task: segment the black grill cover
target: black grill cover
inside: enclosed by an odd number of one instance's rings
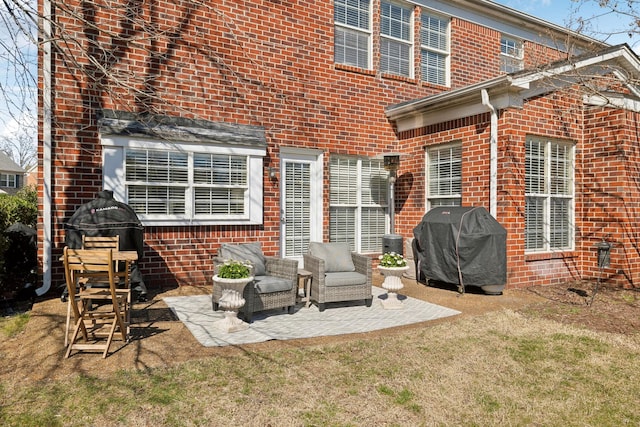
[[[113,191],[105,190],[98,193],[95,199],[80,206],[66,224],[65,244],[71,248],[82,248],[82,235],[91,236],[119,236],[119,250],[134,250],[138,252],[138,260],[143,258],[143,239],[144,229],[135,212],[129,205],[116,201],[113,197]],[[131,280],[135,290],[146,293],[146,289],[136,263],[131,272]]]
[[[424,215],[422,220],[414,229],[414,250],[419,276],[448,283],[457,284],[464,290],[464,286],[478,286],[491,293],[500,293],[504,287],[507,278],[506,255],[506,230],[483,207],[438,207],[432,209]]]

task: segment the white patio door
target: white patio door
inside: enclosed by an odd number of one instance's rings
[[[302,255],[307,252],[310,241],[322,241],[322,153],[317,150],[281,150],[281,168],[280,172],[281,182],[281,257],[299,260],[299,266],[303,268],[303,260]]]

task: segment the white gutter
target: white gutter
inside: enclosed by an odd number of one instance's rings
[[[490,128],[490,214],[495,218],[497,218],[497,147],[498,125],[498,119],[497,112],[493,105],[490,102],[488,92],[483,88],[481,91],[482,104],[486,106],[490,111],[491,115]]]
[[[48,292],[51,286],[52,274],[51,270],[52,262],[51,258],[52,252],[52,232],[51,207],[52,203],[51,190],[52,129],[51,76],[52,49],[51,44],[51,0],[43,0],[42,30],[44,42],[43,47],[43,61],[42,66],[43,74],[42,101],[43,115],[42,119],[43,149],[42,173],[43,191],[43,208],[42,212],[43,230],[43,258],[42,262],[43,274],[43,285],[35,290],[37,296],[41,296]]]

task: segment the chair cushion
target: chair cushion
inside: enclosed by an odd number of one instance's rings
[[[353,271],[355,272],[341,272],[327,273],[325,276],[325,286],[330,287],[349,285],[359,285],[367,283],[367,276],[363,274]]]
[[[325,272],[351,272],[356,270],[352,260],[350,246],[346,243],[331,243],[309,242],[309,253],[314,256],[323,259],[325,262]]]
[[[251,242],[253,243],[235,244],[222,243],[222,244],[219,250],[219,256],[225,260],[233,259],[239,261],[249,261],[253,266],[253,272],[254,276],[260,276],[266,274],[265,258],[262,251],[260,242]]]
[[[257,293],[263,294],[275,292],[288,291],[292,289],[293,285],[291,280],[278,277],[274,276],[266,276],[256,276],[254,280],[254,287]]]

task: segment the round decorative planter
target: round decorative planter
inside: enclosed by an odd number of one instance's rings
[[[384,309],[399,309],[403,307],[402,302],[397,297],[397,292],[404,286],[401,280],[402,274],[410,268],[408,265],[403,267],[389,267],[377,266],[380,273],[384,276],[384,280],[382,286],[387,292],[387,298],[380,301]]]
[[[249,328],[249,324],[238,318],[238,313],[240,309],[245,303],[245,299],[242,297],[245,285],[253,281],[254,277],[234,279],[224,278],[214,275],[213,280],[216,285],[220,286],[222,290],[222,294],[218,302],[219,306],[225,309],[224,318],[215,322],[215,326],[227,333],[235,332],[245,330]]]

